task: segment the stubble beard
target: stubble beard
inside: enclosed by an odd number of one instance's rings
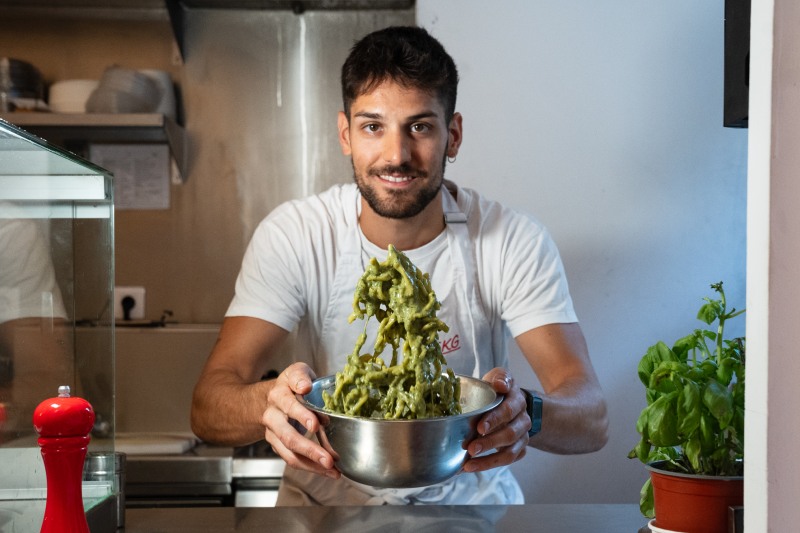
[[[441,171],[429,177],[426,172],[414,169],[406,164],[395,166],[387,166],[380,169],[371,168],[367,169],[366,176],[359,176],[353,163],[354,180],[362,196],[373,211],[382,217],[393,219],[404,219],[414,217],[423,211],[436,197],[442,186],[446,159],[442,160]],[[389,198],[381,198],[375,188],[371,185],[366,177],[397,173],[413,176],[416,179],[427,179],[427,185],[417,193],[401,190],[388,190]]]

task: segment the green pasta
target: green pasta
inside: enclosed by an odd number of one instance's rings
[[[428,274],[420,272],[403,253],[389,245],[387,259],[381,263],[373,257],[356,286],[350,323],[359,318],[364,320],[364,331],[360,336],[342,371],[337,373],[333,393],[322,392],[326,410],[354,416],[389,419],[413,419],[446,416],[461,413],[460,396],[460,381],[446,364],[438,339],[438,332],[448,332],[448,326],[436,316],[440,303],[431,287]],[[372,353],[360,353],[367,339],[366,325],[371,316],[380,321]],[[393,349],[389,365],[380,356],[388,344]],[[398,355],[402,350],[402,358],[398,363]]]

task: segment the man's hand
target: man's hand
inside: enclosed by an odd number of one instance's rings
[[[336,479],[342,474],[334,468],[334,458],[317,443],[298,432],[299,427],[314,435],[319,428],[319,422],[315,414],[303,406],[296,397],[310,392],[315,375],[311,368],[303,363],[295,363],[284,370],[275,380],[267,398],[267,407],[262,416],[262,422],[265,427],[265,438],[290,467],[309,471]]]
[[[304,436],[307,431],[313,434],[319,429],[319,422],[315,414],[302,406],[297,397],[310,391],[315,374],[307,364],[296,363],[285,369],[277,378],[268,380],[262,379],[289,332],[272,323],[250,317],[225,317],[218,340],[204,368],[194,392],[192,408],[192,430],[200,438],[208,442],[230,446],[243,446],[264,438],[290,467],[307,470],[334,478],[341,476],[335,468],[332,456],[314,441]]]
[[[514,463],[525,456],[528,440],[528,432],[531,427],[531,421],[526,409],[526,400],[524,394],[515,383],[509,371],[501,368],[493,368],[482,379],[491,384],[496,392],[505,396],[502,402],[494,409],[483,416],[479,421],[477,426],[478,436],[467,445],[470,458],[462,469],[467,472],[482,471]],[[485,455],[479,455],[487,450],[496,450],[492,453]]]

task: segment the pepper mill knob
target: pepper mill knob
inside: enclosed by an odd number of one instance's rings
[[[57,397],[45,400],[34,410],[33,421],[34,428],[40,436],[38,440],[46,471],[47,485],[47,496],[41,533],[89,533],[82,497],[82,477],[85,457],[90,439],[89,435],[95,420],[95,414],[91,405],[84,399],[70,396],[70,387],[60,385]]]
[[[95,414],[91,405],[85,399],[70,396],[70,386],[60,386],[58,390],[58,396],[41,402],[34,412],[33,422],[34,428],[41,437],[62,437],[87,436],[91,431],[95,418]]]

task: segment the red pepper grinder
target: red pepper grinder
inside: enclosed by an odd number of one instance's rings
[[[70,386],[59,386],[58,397],[48,399],[40,403],[34,412],[33,419],[34,428],[40,436],[38,440],[46,472],[47,486],[47,496],[41,533],[89,533],[82,497],[82,479],[84,462],[90,440],[89,434],[95,421],[95,414],[91,405],[84,399],[70,396]]]

